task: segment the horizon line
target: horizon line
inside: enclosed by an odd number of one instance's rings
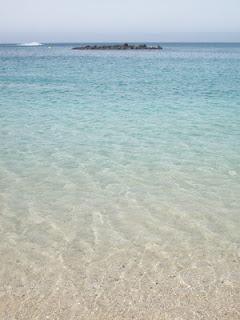
[[[178,44],[176,43],[183,44],[206,44],[211,43],[222,44],[226,43],[233,44],[240,44],[240,41],[207,41],[209,40],[203,41],[154,41],[149,40],[143,41],[129,41],[109,40],[103,41],[105,40],[97,41],[82,41],[84,40],[78,41],[39,41],[34,40],[34,41],[43,44],[64,44],[83,43],[171,43]],[[33,40],[25,40],[27,41],[19,42],[1,42],[0,40],[0,45],[20,44],[25,43],[29,43],[33,42]]]

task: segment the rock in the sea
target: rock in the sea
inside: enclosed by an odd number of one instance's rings
[[[97,44],[91,45],[84,45],[77,47],[71,48],[74,50],[160,50],[163,48],[159,45],[155,45],[139,44],[131,44],[125,43],[123,44],[103,44],[95,45]]]

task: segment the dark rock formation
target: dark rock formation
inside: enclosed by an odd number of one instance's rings
[[[137,44],[131,44],[126,43],[122,44],[105,44],[87,45],[83,45],[79,47],[75,47],[71,49],[75,50],[160,50],[163,48],[159,45],[155,45]]]

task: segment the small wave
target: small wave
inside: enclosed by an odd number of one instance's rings
[[[23,43],[18,45],[21,46],[31,46],[29,47],[36,46],[41,46],[44,44],[37,42],[32,42],[28,43]]]

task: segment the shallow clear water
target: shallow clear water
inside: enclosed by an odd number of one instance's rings
[[[34,47],[0,46],[0,250],[1,258],[0,281],[0,313],[2,319],[155,319],[239,319],[240,269],[239,265],[240,213],[240,44],[164,44],[164,51],[89,52],[71,51],[71,44]]]

